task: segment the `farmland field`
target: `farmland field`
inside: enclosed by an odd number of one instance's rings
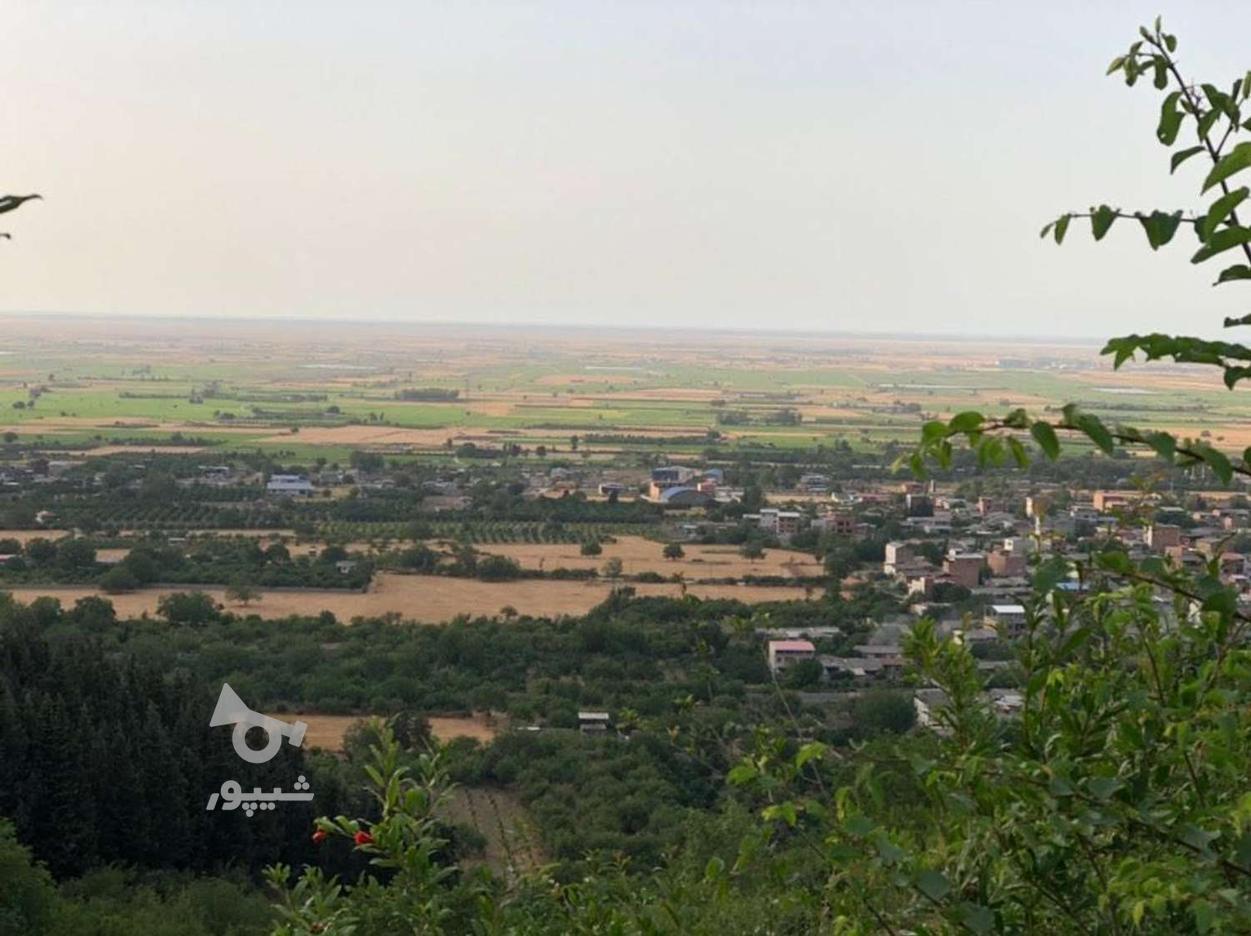
[[[288,721],[299,719],[308,724],[304,744],[311,748],[319,748],[332,753],[342,753],[344,736],[353,726],[370,717],[366,715],[330,715],[311,712],[271,712],[272,716]],[[445,742],[462,737],[468,737],[486,744],[493,739],[500,729],[503,721],[481,714],[470,716],[427,716],[431,732],[438,740]]]
[[[261,591],[261,598],[245,607],[228,601],[223,587],[165,589],[155,588],[115,595],[104,595],[96,588],[47,586],[11,589],[12,596],[26,603],[44,594],[57,598],[67,608],[80,598],[100,595],[112,602],[119,616],[154,615],[161,597],[175,591],[204,591],[234,612],[270,618],[317,614],[327,610],[346,623],[355,618],[397,614],[404,620],[440,624],[460,615],[493,616],[510,606],[522,615],[541,616],[581,615],[606,599],[613,588],[607,581],[580,582],[576,581],[528,580],[494,583],[472,579],[382,573],[368,592],[320,590]],[[695,585],[688,586],[688,594],[702,598],[733,599],[751,603],[805,599],[804,588],[739,585]],[[683,592],[679,584],[635,584],[637,594],[677,597]]]
[[[7,316],[0,345],[0,429],[10,457],[67,466],[86,475],[108,464],[128,496],[99,497],[90,508],[90,528],[118,535],[199,536],[217,529],[259,537],[262,547],[281,539],[292,555],[310,561],[330,544],[384,564],[416,535],[448,562],[465,545],[516,561],[526,574],[587,574],[618,558],[624,573],[682,580],[634,584],[640,594],[731,597],[754,603],[814,596],[802,587],[722,584],[758,576],[793,581],[822,575],[815,554],[772,547],[750,562],[732,545],[684,545],[681,559],[664,559],[664,542],[680,537],[681,513],[607,511],[597,480],[616,480],[623,501],[636,501],[654,464],[767,465],[837,447],[881,469],[884,443],[915,441],[923,421],[969,408],[993,415],[1021,405],[1039,411],[1073,400],[1107,420],[1149,429],[1201,424],[1213,443],[1232,448],[1251,443],[1251,422],[1240,393],[1213,390],[1182,365],[1116,371],[1086,344],[869,338],[856,336],[484,328],[320,322],[293,333],[281,323],[74,320],[74,341],[60,340],[42,317]],[[443,622],[460,615],[577,615],[605,600],[611,584],[545,577],[493,583],[468,576],[402,576],[383,571],[367,590],[266,590],[246,606],[226,602],[223,577],[207,592],[231,611],[275,618],[329,611],[341,620],[387,614],[422,622]],[[416,472],[411,478],[489,478],[546,502],[494,511],[484,499],[469,510],[470,490],[414,496],[397,510],[373,504],[350,484],[327,481],[303,513],[281,510],[264,496],[264,472],[347,469],[364,455]],[[158,459],[179,460],[188,477],[213,464],[247,462],[254,473],[220,498],[142,497],[138,478]],[[27,513],[10,539],[57,538],[80,520],[55,510],[45,519]],[[164,590],[150,588],[109,596],[119,614],[153,614]],[[12,591],[23,600],[50,593],[67,605],[96,589],[17,582]],[[786,499],[794,509],[817,510],[825,499],[790,485]],[[553,523],[554,511],[538,508],[576,492],[574,507]],[[97,558],[114,563],[127,554],[111,541]],[[579,546],[601,540],[602,554],[583,557]],[[593,476],[560,485],[556,471]]]
[[[604,543],[600,556],[582,556],[576,544],[506,544],[481,547],[481,552],[506,556],[515,560],[524,568],[550,570],[558,568],[579,569],[598,569],[609,558],[621,558],[624,574],[631,575],[649,571],[667,575],[680,574],[689,582],[705,579],[751,576],[819,576],[822,572],[821,565],[809,554],[783,549],[769,549],[761,559],[753,561],[743,558],[735,546],[683,545],[684,557],[676,560],[665,559],[662,554],[663,544],[634,536],[621,536],[614,542]]]
[[[1240,445],[1251,432],[1239,394],[1214,390],[1181,365],[1114,371],[1093,346],[1084,344],[858,338],[853,336],[700,334],[698,342],[683,341],[681,334],[618,331],[462,329],[447,326],[317,324],[296,335],[273,323],[113,322],[74,320],[78,341],[58,343],[40,317],[5,318],[0,360],[0,430],[73,452],[164,451],[261,451],[335,460],[362,446],[397,456],[449,457],[449,446],[518,444],[568,450],[570,435],[587,436],[578,455],[593,459],[635,450],[639,443],[676,454],[699,452],[707,434],[726,449],[755,445],[794,448],[841,439],[859,447],[913,436],[922,417],[970,407],[994,413],[1018,405],[1038,407],[1076,400],[1100,415],[1153,427],[1193,425],[1198,412],[1212,435]],[[402,390],[414,386],[455,392],[454,400],[405,400]],[[41,391],[34,407],[24,406],[33,385]],[[798,420],[778,420],[779,410],[793,410]]]

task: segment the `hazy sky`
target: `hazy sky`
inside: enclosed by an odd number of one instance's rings
[[[1251,308],[1251,289],[1208,289],[1215,270],[1190,267],[1191,235],[1153,256],[1138,228],[1120,227],[1096,248],[1085,231],[1062,250],[1036,239],[1040,225],[1061,210],[1105,200],[1128,207],[1194,205],[1200,163],[1169,180],[1167,151],[1153,140],[1158,95],[1101,75],[1157,8],[1128,3],[991,1],[681,2],[230,2],[10,0],[5,4],[0,191],[44,193],[45,200],[3,217],[15,240],[0,243],[0,309],[177,315],[306,316],[502,322],[556,322],[1102,336],[1131,329],[1188,328]],[[1225,87],[1251,65],[1249,4],[1186,1],[1162,12],[1180,38],[1183,63]]]

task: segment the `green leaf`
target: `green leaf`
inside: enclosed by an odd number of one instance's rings
[[[1057,219],[1054,225],[1054,240],[1057,245],[1062,244],[1064,238],[1071,220],[1071,214],[1066,214]]]
[[[1203,116],[1198,119],[1197,132],[1200,137],[1206,139],[1217,121],[1221,116],[1221,111],[1213,109],[1203,114]]]
[[[1195,264],[1203,262],[1218,254],[1251,241],[1251,228],[1235,227],[1227,227],[1215,232],[1207,241],[1204,246],[1192,256],[1191,262]]]
[[[1170,174],[1175,173],[1176,170],[1188,159],[1204,150],[1204,146],[1194,146],[1179,151],[1173,154],[1170,163]]]
[[[1036,422],[1030,426],[1030,434],[1049,459],[1054,460],[1058,457],[1060,450],[1059,440],[1053,428],[1045,422]]]
[[[1007,440],[1008,447],[1017,466],[1023,469],[1028,467],[1030,463],[1029,456],[1025,448],[1018,439],[1010,436]]]
[[[1163,57],[1157,56],[1154,61],[1154,87],[1158,90],[1162,90],[1168,86],[1168,73],[1167,62]]]
[[[785,801],[765,808],[762,813],[762,818],[766,821],[774,821],[780,819],[786,822],[789,827],[795,827],[798,820],[798,813],[795,803],[790,801]]]
[[[1176,139],[1185,114],[1178,109],[1178,103],[1181,97],[1181,91],[1174,91],[1166,96],[1161,106],[1161,112],[1157,129],[1157,138],[1162,144],[1171,146]]]
[[[1089,780],[1088,787],[1091,794],[1096,798],[1100,800],[1108,800],[1115,792],[1123,787],[1125,783],[1114,777],[1096,777]]]
[[[731,769],[728,773],[726,778],[729,783],[733,785],[743,785],[755,779],[758,774],[757,768],[748,763],[742,763]]]
[[[856,837],[866,837],[875,827],[872,821],[866,816],[860,815],[851,817],[844,822],[844,828],[847,833]]]
[[[1215,165],[1205,180],[1202,189],[1203,193],[1235,174],[1251,166],[1251,142],[1241,142]]]
[[[9,212],[19,207],[28,201],[42,198],[37,194],[23,196],[6,196],[0,197],[0,214]]]
[[[1174,459],[1178,440],[1172,435],[1165,432],[1156,432],[1147,435],[1145,441],[1158,455],[1170,461]]]
[[[1169,242],[1175,234],[1181,220],[1182,212],[1178,211],[1171,214],[1156,210],[1148,216],[1136,215],[1145,230],[1150,247],[1155,250]]]
[[[1092,211],[1092,232],[1095,240],[1100,241],[1106,234],[1116,219],[1116,214],[1110,206],[1102,205]]]
[[[1180,837],[1181,841],[1200,852],[1207,853],[1211,842],[1217,837],[1214,833],[1207,832],[1193,825],[1188,825],[1184,827]]]
[[[1111,75],[1117,71],[1122,70],[1125,64],[1125,56],[1119,56],[1114,58],[1107,68],[1105,75]]]
[[[965,433],[980,430],[985,420],[981,413],[974,411],[965,411],[954,416],[948,423],[948,429],[952,432]]]
[[[801,747],[795,758],[795,764],[796,768],[801,768],[814,758],[820,758],[825,753],[826,747],[822,742],[813,741],[806,744]]]
[[[1209,446],[1204,446],[1197,449],[1200,458],[1208,465],[1221,481],[1227,483],[1231,480],[1233,473],[1232,463],[1223,453]]]
[[[1228,267],[1221,271],[1214,285],[1219,285],[1226,282],[1251,279],[1251,266],[1244,264],[1236,264]],[[1226,319],[1226,327],[1229,327],[1231,322],[1238,324],[1247,324],[1245,320],[1251,317],[1245,317],[1239,320]]]
[[[976,934],[983,934],[992,932],[995,926],[995,915],[989,908],[969,902],[961,904],[960,917],[961,923]]]
[[[942,900],[952,889],[951,885],[945,875],[935,870],[924,870],[917,875],[916,886],[926,897],[936,902]]]
[[[1205,241],[1209,239],[1219,226],[1226,221],[1242,201],[1246,199],[1251,190],[1244,186],[1229,192],[1214,202],[1205,217],[1202,234]]]
[[[1091,414],[1078,414],[1074,426],[1086,435],[1103,451],[1109,455],[1114,451],[1114,441],[1112,436],[1099,418]]]

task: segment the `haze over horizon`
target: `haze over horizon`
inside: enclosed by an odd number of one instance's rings
[[[1153,256],[1137,226],[1123,223],[1098,247],[1076,224],[1064,249],[1037,240],[1038,228],[1061,211],[1104,201],[1129,208],[1197,206],[1198,159],[1169,179],[1167,151],[1153,141],[1160,96],[1102,75],[1156,9],[1066,1],[1038,9],[966,2],[806,4],[360,4],[356,21],[344,23],[340,5],[148,4],[127,0],[107,5],[18,2],[9,10],[2,190],[45,197],[5,219],[15,239],[0,246],[8,312],[427,321],[1021,336],[1100,337],[1131,330],[1218,330],[1222,316],[1246,313],[1236,290],[1208,291],[1214,272],[1189,266],[1189,237]],[[1162,12],[1192,76],[1224,85],[1241,73],[1240,31],[1220,28],[1242,8],[1206,0]]]

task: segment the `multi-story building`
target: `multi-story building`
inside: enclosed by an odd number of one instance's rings
[[[801,661],[815,658],[815,646],[811,641],[799,639],[788,639],[786,640],[771,640],[767,642],[767,656],[769,669],[775,675],[781,674],[788,668]]]

